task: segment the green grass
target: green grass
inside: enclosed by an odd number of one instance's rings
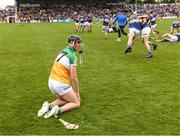
[[[15,135],[34,135],[38,134],[53,135],[59,134],[68,135],[76,135],[92,134],[97,135],[101,134],[106,135],[113,135],[117,134],[134,135],[136,134],[141,135],[151,134],[156,135],[170,135],[180,134],[180,43],[159,43],[157,51],[153,52],[154,57],[151,59],[146,59],[146,50],[139,37],[136,41],[134,49],[132,53],[125,55],[124,52],[128,40],[125,36],[121,42],[116,42],[117,34],[113,33],[108,35],[108,39],[104,40],[100,31],[101,26],[96,26],[92,33],[80,33],[84,41],[85,46],[84,61],[84,68],[78,67],[78,73],[80,86],[81,104],[80,108],[60,115],[64,120],[76,123],[80,126],[78,130],[74,131],[67,131],[59,121],[55,118],[45,119],[41,118],[37,118],[37,112],[41,105],[46,100],[51,101],[55,99],[48,89],[47,81],[54,59],[58,54],[67,44],[67,36],[74,33],[74,24],[46,23],[40,24],[0,24],[0,109],[0,134]],[[174,20],[165,20],[164,23],[159,24],[161,34],[168,32],[171,24]]]

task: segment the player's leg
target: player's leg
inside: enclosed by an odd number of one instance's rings
[[[164,42],[171,41],[171,39],[173,35],[167,33],[163,35],[162,34],[160,42]]]
[[[50,107],[54,107],[56,105],[61,106],[65,104],[66,104],[66,102],[62,100],[61,96],[60,96],[57,94],[55,94],[57,98],[57,99],[50,103]]]
[[[152,31],[153,36],[156,41],[157,38],[156,34],[154,30],[155,29],[151,29]]]
[[[90,30],[89,32],[90,27],[89,29],[89,23],[87,23],[87,31],[89,34]]]
[[[149,41],[149,45],[151,45],[155,51],[158,45],[156,43],[157,38],[154,27],[152,25],[151,30],[152,33],[154,38],[153,39],[151,42],[148,40]]]
[[[48,83],[49,89],[53,94],[57,96],[57,99],[52,102],[53,103],[48,104],[49,106],[48,112],[47,110],[45,113],[44,118],[48,118],[52,116],[56,116],[58,114],[60,109],[59,106],[65,105],[68,102],[66,101],[62,98],[62,96],[71,91],[72,91],[72,87],[70,85],[62,83],[58,81],[51,79],[49,79]]]
[[[89,32],[92,32],[92,23],[90,23],[89,30]]]
[[[158,45],[154,42],[150,42],[149,40],[149,43],[148,41],[149,45],[153,47],[154,51],[156,50]]]
[[[169,35],[169,37],[167,39],[171,42],[177,42],[178,41],[178,37],[174,35]]]
[[[80,30],[80,26],[78,22],[77,27],[76,29],[78,33]]]
[[[88,22],[85,22],[85,31],[89,32]]]
[[[148,52],[147,53],[147,58],[151,58],[153,56],[150,48],[149,41],[149,37],[148,36],[144,36],[143,39],[144,44]]]
[[[158,34],[160,33],[158,30],[154,29],[154,32]]]
[[[85,26],[83,23],[82,28],[82,32],[84,32]]]
[[[57,94],[60,96],[59,99],[61,102],[64,101],[64,105],[60,106],[56,105],[54,105],[50,111],[46,114],[45,114],[44,118],[48,118],[53,116],[57,116],[60,113],[64,112],[80,107],[80,101],[79,101],[77,96],[73,90],[71,86],[68,90],[69,91],[64,92],[66,93],[62,95],[63,94]],[[57,100],[56,102],[58,102]]]
[[[132,47],[134,42],[134,38],[135,38],[133,34],[130,33],[128,36],[128,40],[127,47],[125,51],[125,53],[131,52],[132,51]]]
[[[107,36],[108,26],[102,26],[102,32],[105,39],[107,39]]]
[[[76,32],[79,32],[79,27],[80,26],[76,25]]]
[[[136,35],[137,35],[141,32],[140,31],[134,28],[130,28],[129,30],[128,39],[127,47],[125,51],[125,53],[131,52],[132,50],[133,44],[134,46],[134,42]]]
[[[77,96],[73,90],[71,91],[70,91],[64,95],[62,97],[63,100],[67,102],[67,103],[60,107],[60,112],[64,112],[77,108],[81,107],[80,106],[80,101],[79,101]]]
[[[86,23],[89,25],[87,25],[88,27],[88,32],[91,32],[91,23],[90,22]]]
[[[91,32],[91,25],[88,21],[88,32]]]
[[[156,25],[157,24],[151,26],[151,31],[153,35],[155,41],[157,38],[157,37],[156,33],[160,34],[158,33],[160,32],[155,29]]]
[[[119,26],[117,31],[118,33],[118,39],[115,41],[121,41],[121,31]]]
[[[150,48],[149,41],[149,37],[151,30],[149,27],[147,27],[143,29],[142,32],[142,36],[144,44],[147,50],[147,58],[151,58],[153,56]]]
[[[49,102],[45,101],[42,106],[38,111],[38,112],[37,116],[40,117],[41,117],[45,114],[51,109],[50,106]]]
[[[127,34],[124,30],[124,27],[120,27],[121,33],[126,36],[127,36]]]
[[[50,111],[55,110],[53,111],[54,113],[57,109],[58,108],[57,105],[60,106],[61,106],[67,103],[68,102],[66,102],[61,99],[60,100],[60,96],[56,95],[58,99],[57,99],[50,103],[46,101],[44,102],[41,108],[38,112],[38,117],[40,117],[44,115]]]
[[[104,38],[107,39],[107,35],[108,31],[106,28],[104,31]]]
[[[79,28],[79,32],[82,32],[82,24],[80,22]]]
[[[167,33],[163,35],[160,37],[164,38],[170,35]]]
[[[47,101],[45,101],[42,106],[39,110],[37,116],[40,117],[41,117],[48,112],[49,112],[49,111],[51,108],[50,103]],[[55,93],[53,89],[53,80],[49,79],[48,84],[49,90],[53,93]]]

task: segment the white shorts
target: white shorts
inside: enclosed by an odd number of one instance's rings
[[[142,37],[146,37],[150,35],[151,30],[150,27],[146,27],[142,29],[142,34],[141,32],[142,36]]]
[[[127,35],[133,35],[134,37],[138,35],[139,33],[140,35],[140,31],[134,28],[129,28],[129,34]]]
[[[92,23],[88,22],[88,26],[92,26]]]
[[[89,26],[89,22],[85,22],[85,26]]]
[[[178,41],[178,37],[176,36],[171,36],[171,37],[170,41],[173,42],[174,42]]]
[[[49,78],[48,84],[50,91],[54,94],[64,95],[65,94],[68,92],[73,90],[71,86],[68,84],[62,83]]]
[[[113,32],[113,29],[111,28],[109,28],[108,32]]]
[[[80,26],[85,26],[85,23],[80,23]]]
[[[79,23],[75,22],[75,25],[77,26],[81,25]]]
[[[152,25],[151,24],[151,29],[156,29],[154,28],[158,25],[156,24]]]

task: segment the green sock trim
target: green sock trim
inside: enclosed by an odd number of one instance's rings
[[[59,107],[58,114],[62,113],[61,112],[61,109]]]

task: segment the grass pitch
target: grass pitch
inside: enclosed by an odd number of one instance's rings
[[[65,130],[63,125],[55,118],[45,119],[37,117],[37,112],[45,100],[51,101],[55,99],[48,89],[47,82],[51,67],[55,58],[58,54],[67,44],[67,37],[71,34],[76,34],[74,31],[74,24],[45,23],[39,24],[0,24],[0,93],[0,134],[15,135],[36,135],[40,134],[49,135],[73,135],[75,134],[80,135],[89,134],[100,135],[98,134],[109,135],[121,134],[130,135],[143,135],[150,134],[159,135],[180,134],[180,43],[159,43],[157,50],[153,53],[154,57],[151,59],[146,59],[146,50],[139,37],[137,38],[133,52],[125,55],[124,52],[127,42],[127,37],[123,37],[121,42],[116,42],[117,33],[110,33],[107,40],[103,39],[100,31],[101,27],[100,25],[94,27],[92,33],[78,33],[82,36],[85,45],[84,62],[83,68],[78,67],[78,73],[80,86],[81,104],[81,108],[59,115],[65,120],[69,122],[74,122],[80,126],[78,130],[72,131]],[[172,20],[166,20],[162,23],[158,24],[161,35],[169,31]]]

